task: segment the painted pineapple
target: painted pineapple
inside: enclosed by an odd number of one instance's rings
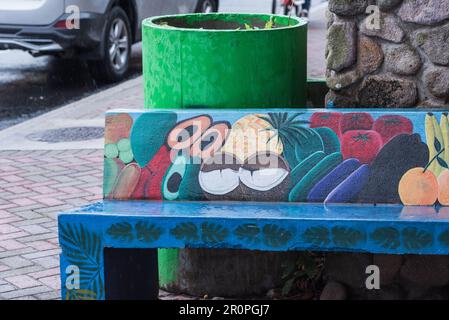
[[[280,155],[293,147],[294,149],[298,135],[304,135],[306,129],[301,126],[309,122],[295,119],[302,113],[295,113],[290,115],[287,113],[269,113],[267,114],[254,114],[243,117],[233,124],[230,134],[222,150],[235,155],[239,160],[244,161],[249,157],[259,152],[264,152],[268,151]]]
[[[275,135],[275,132],[268,130],[271,126],[269,122],[263,119],[266,115],[258,114],[251,114],[240,119],[233,124],[231,131],[223,148],[222,151],[235,155],[239,160],[244,161],[249,157],[258,152],[270,151],[279,155],[283,152],[283,145]]]

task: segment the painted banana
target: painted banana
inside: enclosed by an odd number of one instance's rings
[[[425,119],[425,128],[427,145],[429,150],[429,161],[434,158],[437,153],[437,152],[434,145],[435,139],[434,124],[432,119],[433,115],[432,113],[427,113]],[[429,170],[436,174],[436,164],[435,166],[436,161],[433,161],[428,168],[428,170]]]
[[[443,113],[441,117],[440,125],[443,138],[443,143],[445,150],[443,154],[443,158],[449,165],[449,120],[448,115],[447,113]]]
[[[435,150],[438,152],[437,153],[442,149],[444,148],[443,134],[442,133],[441,127],[435,115],[433,113],[432,119],[434,127],[435,138],[438,140],[440,146],[440,150]],[[435,161],[435,166],[436,170],[435,174],[437,178],[444,169],[445,171],[445,168],[441,166],[438,162],[439,161]],[[444,153],[439,157],[444,158]]]
[[[435,115],[432,113],[427,113],[425,122],[426,130],[426,137],[427,143],[429,150],[429,162],[440,152],[443,147],[444,149],[444,144],[442,130]],[[435,175],[437,177],[445,168],[440,165],[438,161],[433,161],[429,168]],[[441,158],[444,158],[445,154],[443,152],[443,156],[440,155]]]

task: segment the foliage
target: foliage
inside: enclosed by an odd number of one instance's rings
[[[98,298],[103,297],[104,291],[104,286],[101,271],[101,256],[103,247],[101,239],[96,233],[89,231],[84,225],[66,224],[60,224],[59,229],[61,240],[61,246],[66,259],[69,264],[76,265],[80,270],[80,287],[83,291],[69,293],[68,297],[72,299],[78,299],[84,297],[88,298],[94,295]],[[87,291],[91,294],[86,295]]]
[[[316,284],[320,282],[324,265],[324,257],[322,254],[304,251],[299,253],[300,255],[298,259],[294,262],[290,262],[283,265],[283,274],[282,278],[285,282],[282,288],[282,295],[286,296],[290,294],[294,291],[316,291],[315,288]]]

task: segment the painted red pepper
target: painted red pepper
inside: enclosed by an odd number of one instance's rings
[[[161,190],[162,182],[166,172],[171,165],[170,152],[167,146],[163,145],[158,151],[153,158],[147,165],[146,167],[142,169],[140,178],[138,183],[132,195],[132,199],[141,199],[162,200],[162,192]]]

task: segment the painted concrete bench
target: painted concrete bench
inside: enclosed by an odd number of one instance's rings
[[[106,114],[104,176],[104,201],[59,215],[59,236],[61,248],[61,279],[63,299],[158,298],[157,248],[229,248],[274,251],[301,250],[362,252],[400,254],[449,254],[449,192],[449,125],[447,115],[439,112],[392,110],[332,110],[259,110],[220,111],[216,110],[154,111],[116,110]]]

